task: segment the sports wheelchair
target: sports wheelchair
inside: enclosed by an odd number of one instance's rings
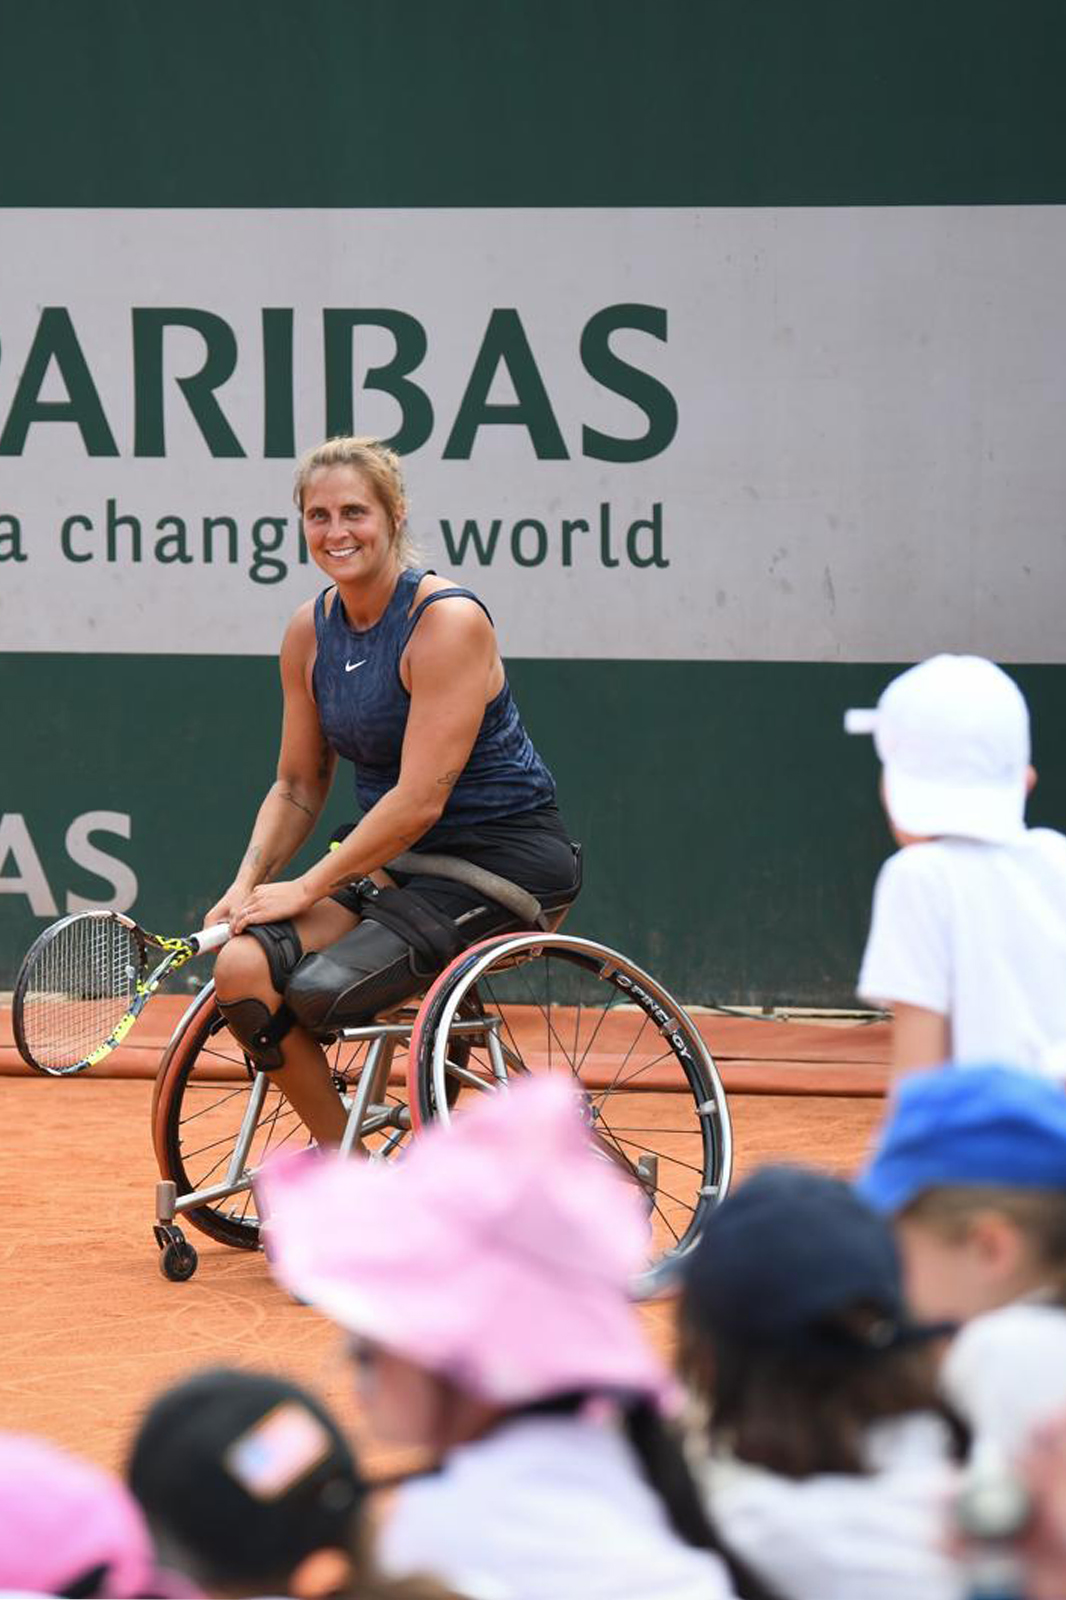
[[[648,1209],[649,1261],[632,1288],[642,1298],[668,1288],[678,1258],[691,1247],[709,1210],[726,1194],[732,1172],[732,1139],[727,1103],[714,1061],[693,1020],[660,984],[630,960],[602,944],[558,931],[568,906],[538,911],[536,928],[494,934],[461,952],[422,994],[364,1026],[346,1026],[323,1038],[335,1085],[348,1111],[341,1151],[373,1160],[401,1159],[406,1143],[431,1121],[447,1122],[477,1095],[505,1091],[510,1079],[529,1072],[562,1071],[579,1084],[590,1131],[598,1149],[639,1187]],[[276,1150],[310,1144],[308,1132],[277,1085],[277,1074],[259,1070],[225,1023],[210,981],[189,1004],[162,1056],[153,1099],[153,1139],[161,1180],[157,1185],[155,1234],[162,1273],[174,1282],[188,1280],[197,1269],[197,1252],[182,1230],[181,1220],[227,1246],[252,1251],[260,1242],[253,1180],[257,1170]]]

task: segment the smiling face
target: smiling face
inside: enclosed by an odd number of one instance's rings
[[[322,467],[311,474],[303,494],[302,509],[304,531],[311,557],[330,578],[339,584],[370,584],[399,569],[395,531],[387,511],[367,475],[351,465]]]

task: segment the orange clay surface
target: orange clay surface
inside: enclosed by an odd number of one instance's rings
[[[882,1096],[886,1087],[890,1028],[886,1022],[819,1023],[814,1021],[785,1021],[696,1011],[691,1012],[711,1050],[728,1091],[748,1093]],[[157,995],[124,1044],[94,1070],[97,1076],[153,1078],[163,1049],[192,995]],[[18,1055],[13,1039],[9,1009],[0,1009],[0,1075],[34,1075]],[[620,1019],[611,1018],[596,1040],[596,1057],[590,1063],[593,1075],[610,1076],[613,1069],[611,1058],[611,1025]],[[516,1029],[521,1033],[520,1007],[513,1007],[510,1014],[519,1016]],[[660,1078],[653,1078],[648,1086],[668,1085]]]
[[[337,1331],[314,1311],[293,1304],[273,1286],[262,1255],[235,1252],[192,1233],[201,1258],[198,1274],[184,1285],[162,1279],[152,1231],[155,1172],[149,1119],[153,1072],[163,1040],[184,1003],[166,995],[155,1002],[117,1058],[73,1080],[48,1079],[20,1070],[6,1013],[0,1013],[0,1298],[4,1311],[4,1357],[0,1372],[0,1428],[36,1431],[118,1468],[139,1415],[155,1392],[198,1366],[224,1362],[284,1372],[315,1387],[359,1436],[359,1421]],[[764,1022],[707,1015],[699,1019],[725,1080],[733,1122],[737,1173],[772,1158],[793,1157],[847,1173],[860,1161],[880,1114],[888,1043],[885,1025],[851,1026]],[[662,1304],[641,1311],[664,1354],[672,1349],[672,1308]],[[368,1453],[370,1466],[395,1466],[379,1453]],[[672,1096],[655,1094],[648,1106],[669,1105]]]

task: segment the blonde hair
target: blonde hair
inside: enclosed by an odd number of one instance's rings
[[[407,501],[399,455],[379,440],[370,437],[336,436],[307,451],[297,462],[294,486],[294,502],[302,512],[304,499],[311,477],[316,471],[341,466],[349,466],[359,471],[368,479],[388,518],[395,551],[402,567],[415,567],[420,555],[407,529]]]
[[[992,1212],[1007,1219],[1024,1236],[1041,1266],[1052,1274],[1059,1297],[1066,1302],[1066,1192],[1056,1189],[1017,1188],[1009,1186],[973,1184],[930,1188],[918,1195],[900,1213],[901,1218],[929,1228],[951,1243],[964,1238],[973,1222],[982,1213]]]

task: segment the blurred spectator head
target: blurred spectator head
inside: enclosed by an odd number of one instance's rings
[[[329,1157],[291,1158],[266,1170],[259,1185],[269,1220],[269,1259],[279,1281],[349,1331],[362,1377],[361,1393],[373,1429],[391,1442],[445,1447],[465,1425],[463,1399],[496,1413],[577,1393],[659,1396],[668,1381],[640,1328],[627,1294],[631,1277],[641,1265],[649,1242],[646,1215],[637,1185],[591,1142],[580,1096],[559,1081],[534,1080],[486,1100],[447,1127],[430,1127],[400,1163],[386,1165]]]
[[[150,1407],[133,1443],[127,1478],[147,1517],[161,1560],[209,1589],[232,1594],[299,1594],[311,1563],[327,1561],[332,1579],[346,1578],[365,1488],[350,1450],[332,1417],[317,1399],[299,1386],[271,1375],[221,1368],[201,1372],[163,1392]]]
[[[3,1432],[0,1445],[0,1592],[77,1596],[135,1597],[159,1594],[151,1541],[136,1501],[116,1478],[40,1438]]]
[[[908,1297],[918,1314],[964,1320],[1041,1288],[1066,1298],[1066,1098],[1061,1083],[1009,1067],[990,1065],[917,1073],[900,1081],[872,1158],[859,1181],[860,1192],[879,1210],[893,1214],[905,1262]]]
[[[883,766],[882,793],[886,810],[898,840],[948,835],[996,843],[1012,841],[1022,831],[1027,793],[1031,785],[1029,713],[1023,696],[1015,682],[995,664],[981,657],[941,654],[914,666],[893,679],[882,694],[876,708],[848,710],[844,721],[848,733],[872,733]]]
[[[929,1340],[952,1330],[913,1324],[905,1307],[899,1258],[889,1226],[843,1180],[794,1166],[767,1166],[742,1183],[712,1215],[685,1264],[680,1307],[683,1371],[692,1389],[705,1401],[714,1434],[731,1438],[737,1455],[789,1476],[862,1471],[862,1434],[868,1423],[930,1406],[935,1392]]]

